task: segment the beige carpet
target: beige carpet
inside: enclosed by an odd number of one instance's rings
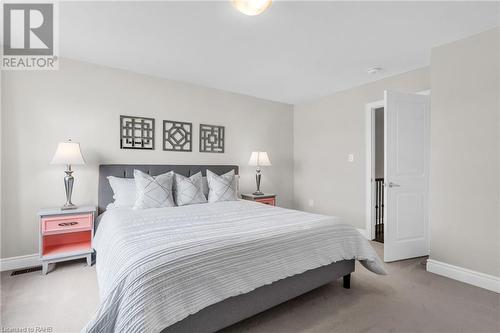
[[[358,264],[352,278],[350,291],[342,288],[339,281],[320,288],[226,329],[222,333],[257,332],[287,333],[292,332],[469,332],[500,332],[500,295],[426,272],[423,263],[425,257],[387,264],[389,276],[378,276],[369,272]],[[1,327],[6,328],[39,327],[52,327],[54,332],[78,332],[92,315],[98,304],[98,291],[94,267],[86,267],[83,261],[61,264],[46,276],[42,276],[40,271],[11,277],[7,271],[1,274]],[[383,249],[379,243],[372,243],[380,255]]]

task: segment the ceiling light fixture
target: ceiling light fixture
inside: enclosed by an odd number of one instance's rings
[[[232,0],[232,3],[235,8],[242,13],[246,15],[253,16],[258,15],[264,12],[271,5],[272,1],[273,0]]]

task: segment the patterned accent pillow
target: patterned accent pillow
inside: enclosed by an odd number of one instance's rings
[[[202,180],[202,176],[201,172],[199,172],[189,178],[175,173],[175,199],[178,206],[188,205],[193,204],[206,203],[207,199],[203,193]]]
[[[137,192],[137,198],[135,202],[134,209],[158,208],[163,207],[174,207],[175,205],[172,193],[172,188],[174,176],[174,172],[173,171],[153,177],[139,170],[134,170],[134,176]]]
[[[202,178],[202,184],[203,194],[206,196],[204,197],[208,197],[209,191],[207,177],[205,176],[203,177]],[[241,198],[240,190],[239,189],[239,185],[240,175],[235,175],[236,185],[236,187],[238,198]],[[174,190],[175,192],[175,189]]]
[[[219,176],[207,169],[207,178],[209,190],[208,198],[208,202],[229,201],[233,201],[237,200],[237,184],[235,174],[233,170],[223,175]]]

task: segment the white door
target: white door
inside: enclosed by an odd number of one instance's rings
[[[429,251],[428,212],[428,188],[430,144],[430,109],[429,96],[386,91],[384,95],[385,105],[385,204],[386,212],[384,224],[384,262],[392,261],[428,255]]]

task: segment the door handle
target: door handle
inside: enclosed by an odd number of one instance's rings
[[[396,187],[400,187],[400,185],[396,183],[390,182],[389,181],[388,186],[389,188]]]

